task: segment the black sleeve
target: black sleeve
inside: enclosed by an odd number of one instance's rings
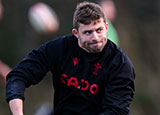
[[[110,70],[110,75],[107,85],[106,83],[105,91],[105,95],[103,99],[103,110],[104,112],[99,115],[128,115],[129,113],[129,104],[130,106],[132,99],[133,101],[134,89],[134,83],[135,73],[132,65],[130,61],[127,56],[121,57],[123,56],[118,56],[118,58],[115,58],[114,63],[113,61],[112,66]]]
[[[38,83],[40,82],[49,70],[55,66],[55,62],[57,61],[56,57],[58,57],[58,51],[60,51],[56,49],[60,47],[56,47],[59,46],[57,42],[50,42],[41,46],[39,49],[35,50],[34,50],[26,57],[16,66],[13,69],[7,76],[6,96],[7,103],[8,102],[12,99],[19,98],[23,100],[24,100],[24,94],[25,88]]]

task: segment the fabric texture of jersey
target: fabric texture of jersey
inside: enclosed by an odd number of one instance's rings
[[[48,71],[51,71],[53,75],[54,95],[54,115],[129,115],[129,106],[133,98],[134,92],[134,79],[135,75],[133,67],[129,59],[121,49],[112,42],[108,40],[106,45],[101,53],[95,54],[88,53],[78,46],[78,40],[73,34],[61,37],[52,40],[44,44],[38,49],[34,50],[16,66],[13,69],[8,75],[7,78],[6,99],[8,102],[12,99],[19,98],[24,100],[24,94],[25,88],[27,88],[31,85],[37,84],[41,81]]]

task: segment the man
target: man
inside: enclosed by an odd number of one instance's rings
[[[37,83],[40,82],[48,71],[51,71],[53,75],[54,95],[54,115],[99,115],[110,114],[114,115],[118,114],[123,115],[127,115],[129,112],[129,106],[133,98],[134,92],[134,77],[135,75],[133,67],[130,61],[123,51],[112,42],[106,38],[108,27],[104,14],[99,6],[93,3],[87,2],[83,2],[78,4],[74,13],[72,34],[54,39],[46,43],[36,50],[34,50],[25,58],[9,73],[7,77],[7,81],[6,98],[8,102],[13,115],[23,115],[23,108],[24,94],[25,88]]]

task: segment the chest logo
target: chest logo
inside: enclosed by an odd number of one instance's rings
[[[75,58],[72,59],[73,61],[74,66],[76,66],[79,61],[79,59]]]
[[[102,68],[100,64],[99,63],[95,63],[97,64],[94,64],[95,70],[94,68],[94,72],[92,72],[93,74],[97,76],[98,74],[98,70]]]
[[[73,87],[78,89],[82,91],[88,91],[93,95],[97,93],[98,93],[99,89],[99,85],[91,82],[91,81],[86,80],[82,78],[83,79],[78,79],[77,77],[71,76],[71,77],[64,73],[62,75],[61,73],[61,78],[60,78],[62,83],[69,87]]]

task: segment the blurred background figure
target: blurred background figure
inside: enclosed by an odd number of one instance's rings
[[[6,76],[11,70],[11,68],[0,60],[0,80],[2,84],[3,82],[3,86],[5,86],[6,82]]]
[[[59,27],[59,23],[56,12],[48,5],[42,2],[38,2],[36,3],[29,8],[29,11],[28,15],[30,23],[37,32],[41,34],[52,34],[58,31]]]
[[[112,22],[115,20],[117,11],[116,10],[115,4],[113,0],[98,0],[100,5],[101,5],[102,8],[105,13],[106,16],[109,21]]]
[[[3,8],[2,1],[0,0],[0,22],[2,20],[3,16]]]
[[[108,35],[108,39],[109,39],[117,45],[119,46],[119,42],[118,35],[116,30],[112,24],[114,21],[116,17],[116,13],[117,13],[114,1],[112,0],[94,0],[95,3],[99,4],[102,8],[107,18],[107,21],[109,25],[108,33],[107,37]]]
[[[10,72],[11,68],[3,62],[0,60],[0,82],[1,80],[0,85],[2,83],[3,86],[5,86],[6,80],[6,75]],[[3,16],[3,8],[2,1],[0,0],[0,22],[2,20]]]
[[[44,103],[46,104],[42,104],[38,110],[36,111],[34,115],[53,115],[53,110],[51,106],[49,105],[51,104]]]

